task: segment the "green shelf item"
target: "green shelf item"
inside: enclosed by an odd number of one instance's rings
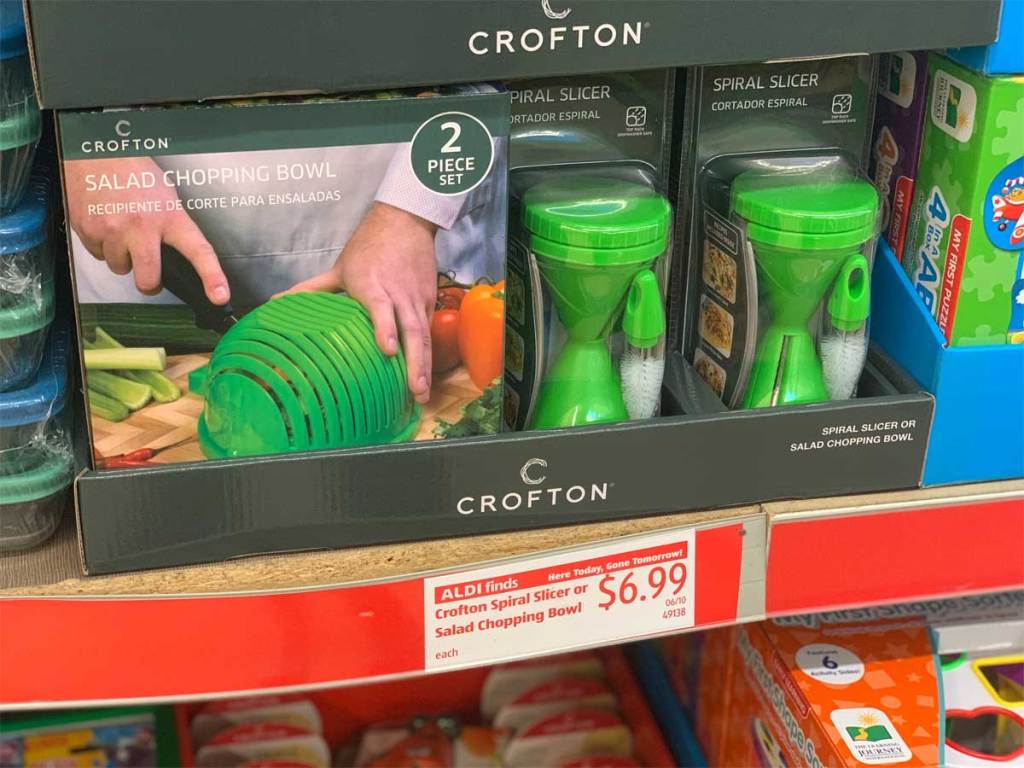
[[[198,426],[199,444],[207,458],[222,458],[392,443],[413,439],[419,424],[420,412],[406,386],[406,364],[401,352],[389,357],[379,350],[368,313],[356,300],[340,294],[298,293],[275,298],[243,317],[219,341],[207,366],[189,376],[190,389],[206,398]]]
[[[870,313],[869,266],[867,259],[861,254],[857,254],[845,262],[835,282],[835,287],[830,296],[828,303],[828,310],[833,326],[838,330],[850,332],[859,330],[865,323]]]
[[[661,290],[655,275],[651,270],[643,270],[633,279],[628,295],[622,321],[622,328],[628,344],[639,349],[648,349],[657,345],[665,333],[666,327],[665,307],[661,297]]]
[[[861,250],[877,233],[878,195],[873,186],[857,178],[825,178],[817,174],[791,174],[748,171],[736,177],[731,188],[731,212],[744,221],[747,239],[754,251],[760,298],[767,303],[771,323],[761,335],[743,402],[743,408],[828,401],[829,397],[822,367],[808,323],[843,267],[850,276],[855,269],[863,269],[866,298],[867,262]],[[843,311],[868,313],[868,298],[851,300]]]
[[[534,430],[627,420],[628,416],[619,380],[608,349],[607,338],[622,311],[626,295],[638,274],[647,270],[666,249],[672,210],[666,199],[645,185],[605,177],[572,175],[536,185],[524,194],[522,202],[522,224],[527,233],[530,249],[569,337],[541,384],[532,422]]]

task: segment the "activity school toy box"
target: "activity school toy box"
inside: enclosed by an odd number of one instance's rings
[[[874,119],[874,129],[868,172],[882,199],[881,234],[901,260],[906,246],[908,224],[917,174],[924,123],[928,81],[928,53],[919,51],[884,54],[879,57],[876,107]]]
[[[0,734],[0,765],[30,768],[59,765],[77,768],[87,766],[150,766],[179,764],[179,745],[176,737],[174,710],[168,706],[70,710],[44,713],[5,713]]]
[[[911,607],[889,620],[858,618],[855,611],[799,617],[711,631],[700,648],[700,694],[697,701],[696,727],[709,764],[756,766],[840,766],[885,765],[973,767],[1024,764],[1024,705],[1017,682],[1024,671],[1021,613],[996,623],[956,621],[931,626]]]
[[[1024,76],[991,77],[978,74],[934,53],[929,62],[930,87],[919,177],[911,221],[912,238],[903,262],[916,290],[951,347],[1024,343],[1024,123]]]
[[[394,443],[497,431],[502,352],[507,96],[486,87],[462,92],[386,93],[374,97],[236,103],[61,114],[60,125],[73,264],[95,467],[140,468],[170,463]],[[450,326],[430,332],[438,302],[457,315]]]

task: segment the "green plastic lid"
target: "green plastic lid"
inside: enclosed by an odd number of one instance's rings
[[[51,323],[55,315],[55,309],[52,280],[43,280],[40,300],[36,300],[35,295],[22,296],[15,294],[7,294],[6,299],[12,301],[11,306],[2,306],[3,298],[0,298],[0,339],[13,338],[44,329]],[[18,303],[13,303],[15,296],[19,299]]]
[[[42,122],[40,112],[33,97],[29,97],[32,102],[26,104],[24,108],[11,110],[9,114],[0,121],[0,150],[6,150],[27,145],[33,145],[40,139],[42,128]]]
[[[633,280],[628,296],[622,320],[622,328],[630,345],[637,348],[646,349],[656,345],[664,333],[666,325],[665,308],[662,301],[660,287],[654,273],[649,270],[642,270]]]
[[[4,474],[0,474],[0,504],[14,504],[30,502],[45,498],[58,492],[69,486],[73,478],[73,465],[70,451],[56,450],[45,447],[33,447],[19,451],[16,466],[4,467]],[[21,467],[25,467],[24,471],[19,471]]]
[[[648,261],[659,255],[666,248],[671,212],[668,201],[647,186],[615,179],[592,176],[570,176],[536,185],[524,194],[522,204],[522,223],[531,236],[531,248],[549,257],[590,264],[627,263]]]
[[[788,247],[821,249],[849,247],[865,242],[875,235],[878,212],[878,193],[871,184],[858,178],[825,179],[817,175],[798,176],[749,171],[738,176],[731,185],[732,210],[748,222],[748,237],[758,242]]]

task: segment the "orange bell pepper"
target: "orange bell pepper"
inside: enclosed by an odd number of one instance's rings
[[[503,346],[505,310],[504,297],[504,281],[494,285],[477,285],[467,292],[461,303],[458,334],[460,355],[472,381],[482,391],[503,373]]]

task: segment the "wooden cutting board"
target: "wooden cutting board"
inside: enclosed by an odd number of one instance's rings
[[[153,463],[175,463],[205,460],[196,437],[196,425],[203,408],[203,398],[188,392],[188,374],[207,363],[209,356],[202,354],[169,356],[166,374],[181,388],[184,396],[172,403],[150,403],[118,424],[93,415],[91,422],[94,447],[101,456],[110,457],[147,447],[160,450]],[[439,418],[449,422],[457,421],[462,407],[482,394],[472,382],[464,368],[460,366],[448,373],[435,376],[430,400],[423,408],[422,419],[415,440],[435,439],[432,434]]]
[[[162,450],[153,461],[161,463],[171,463],[204,460],[196,438],[196,424],[203,407],[203,398],[188,393],[188,374],[208,362],[209,354],[189,354],[168,357],[168,365],[164,373],[178,385],[184,395],[176,401],[163,404],[152,402],[120,422],[112,422],[92,415],[91,424],[94,449],[102,456],[109,457],[148,447]]]

